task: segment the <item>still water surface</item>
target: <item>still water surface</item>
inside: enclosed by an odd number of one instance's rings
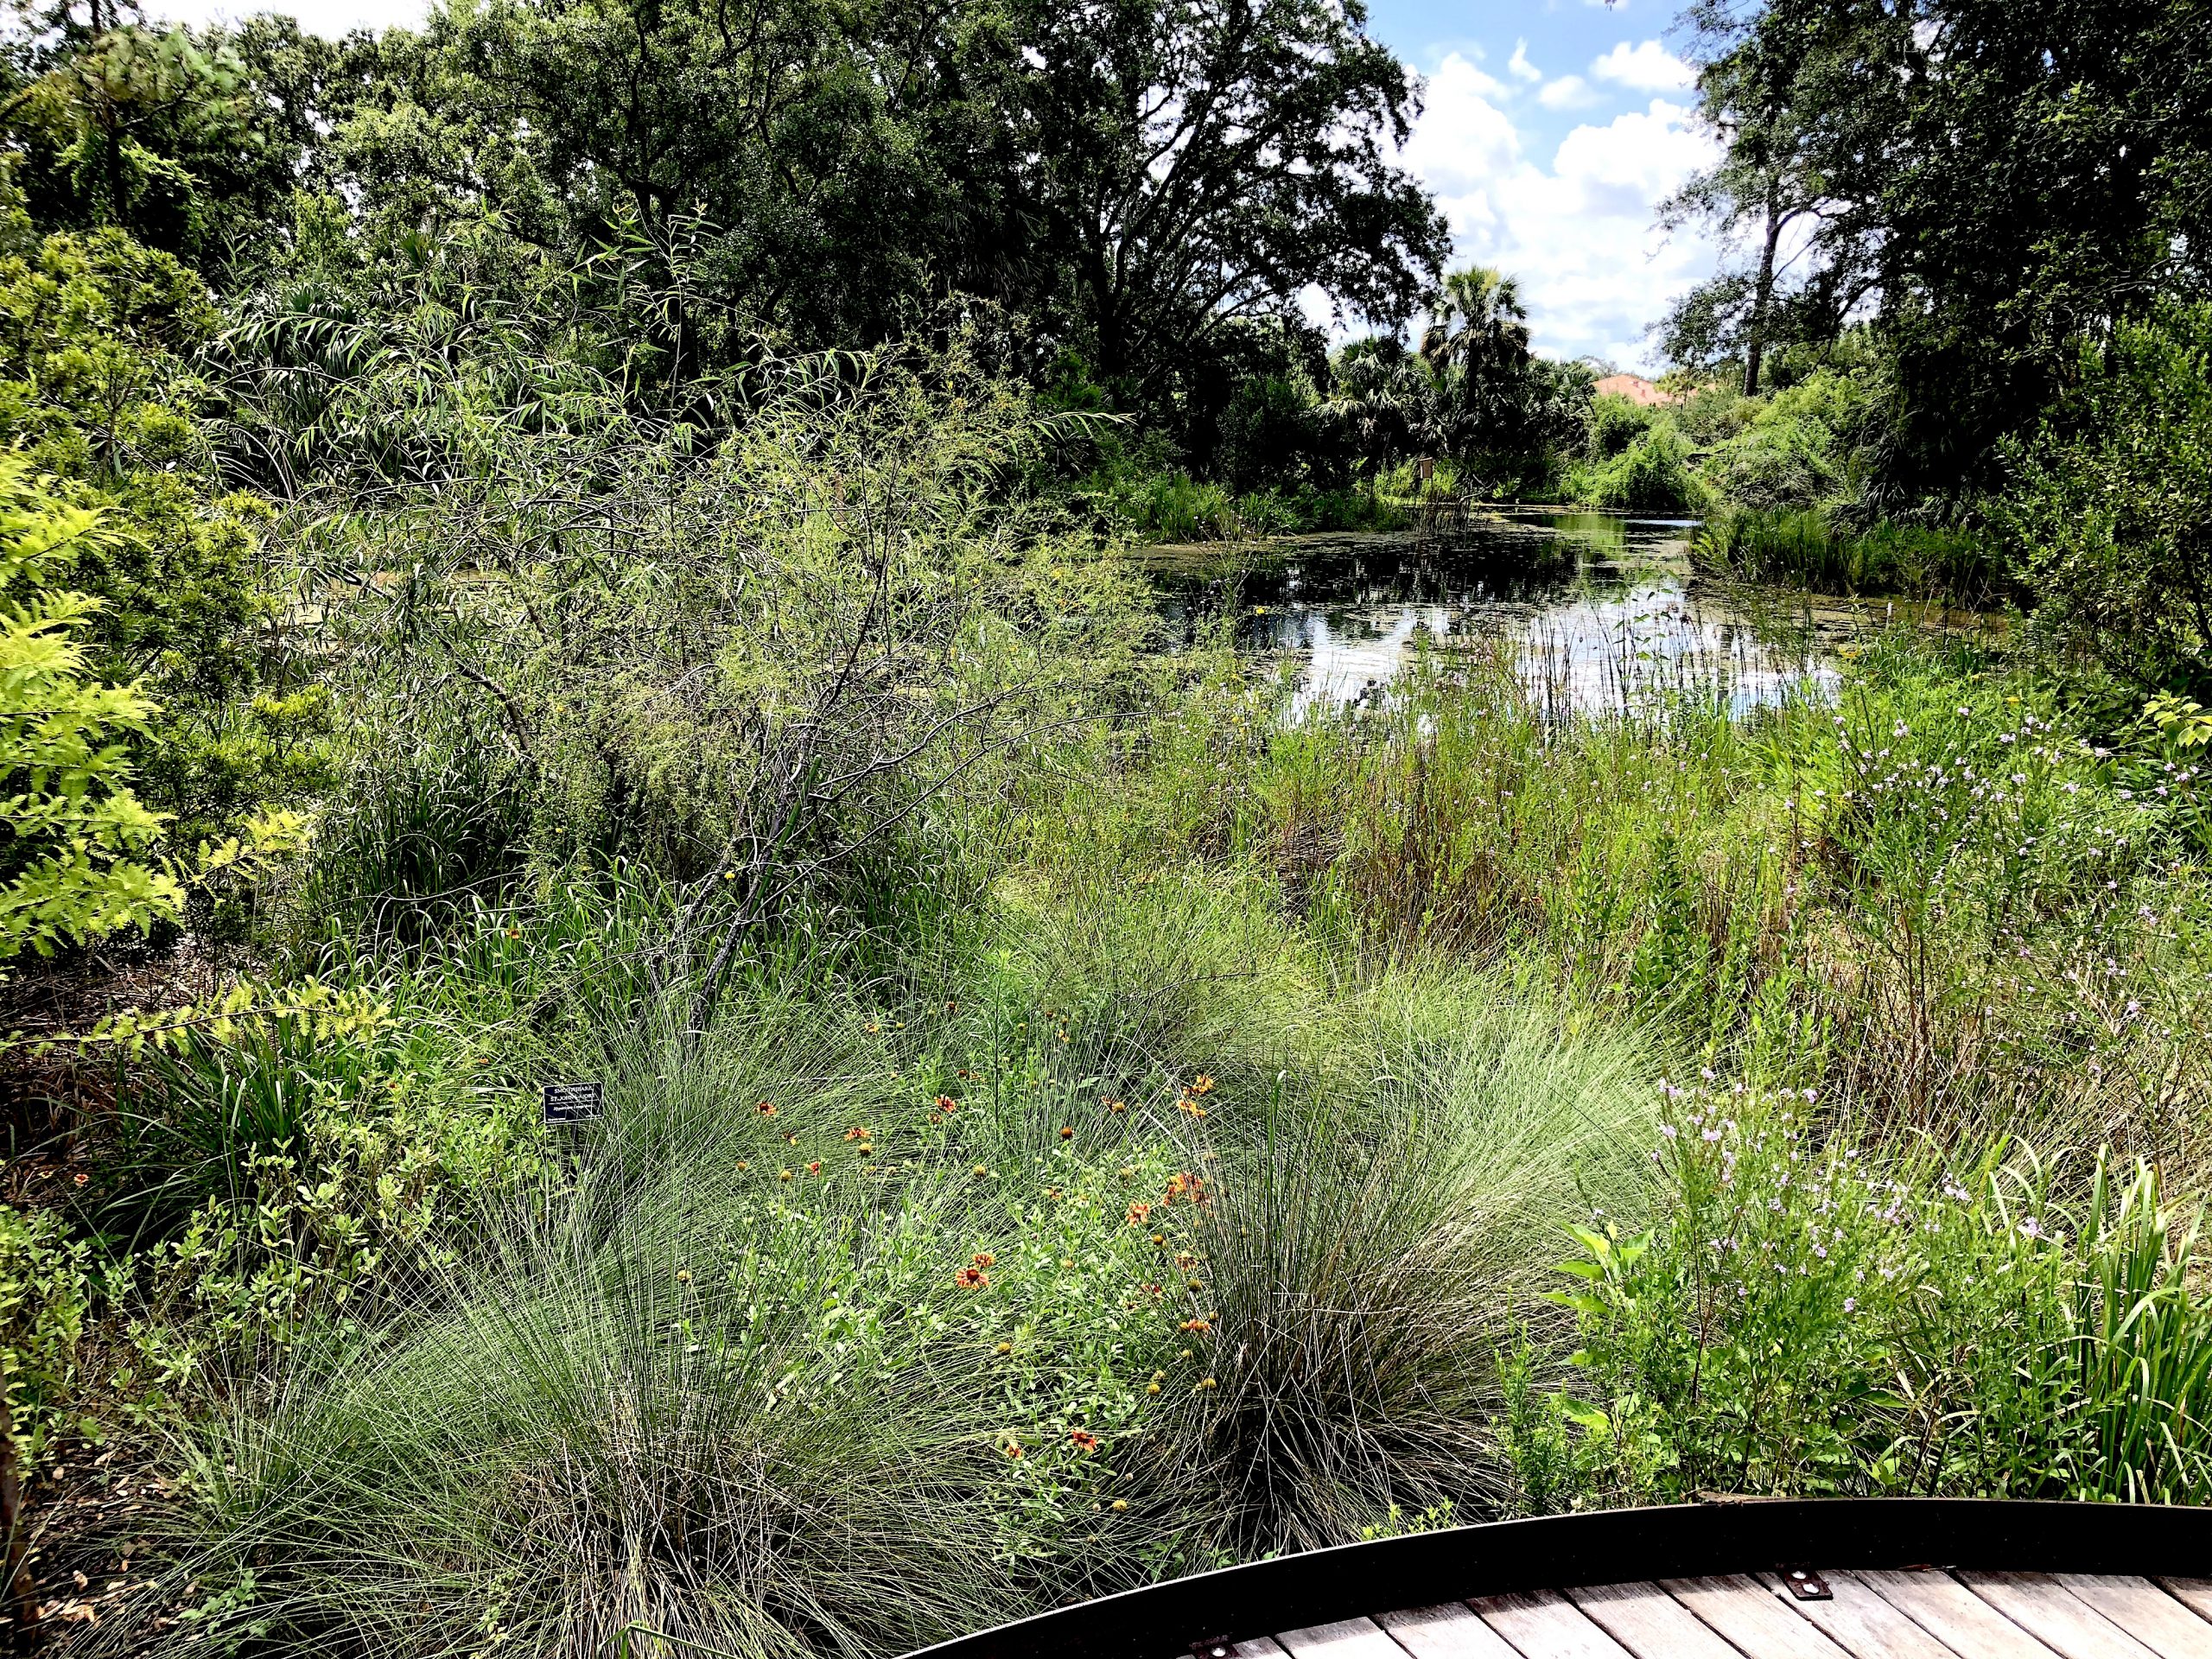
[[[1687,550],[1693,523],[1555,509],[1510,508],[1441,533],[1326,534],[1282,539],[1251,550],[1158,549],[1158,567],[1171,617],[1185,624],[1224,605],[1235,612],[1240,644],[1255,653],[1279,654],[1297,675],[1289,714],[1376,700],[1424,643],[1511,642],[1523,677],[1548,705],[1586,709],[1630,706],[1675,690],[1709,689],[1738,712],[1797,693],[1824,697],[1837,686],[1834,650],[1865,621],[1860,612],[1705,580],[1692,571]]]

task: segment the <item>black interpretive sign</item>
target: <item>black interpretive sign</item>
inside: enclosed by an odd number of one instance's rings
[[[549,1125],[591,1122],[602,1118],[604,1110],[603,1085],[598,1082],[579,1082],[544,1085],[543,1094],[544,1122]]]

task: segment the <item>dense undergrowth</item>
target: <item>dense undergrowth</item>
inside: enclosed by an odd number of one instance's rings
[[[86,1199],[149,1240],[102,1311],[127,1323],[137,1379],[102,1389],[168,1425],[163,1568],[105,1639],[334,1643],[343,1651],[594,1650],[634,1626],[737,1652],[893,1652],[1064,1596],[1407,1525],[1728,1490],[2203,1498],[2212,1323],[2193,1294],[2209,893],[2194,766],[2152,727],[2100,746],[2050,686],[1974,647],[1892,638],[1857,659],[1841,696],[1739,716],[1678,693],[1569,718],[1507,658],[1438,652],[1388,709],[1283,726],[1274,683],[1222,653],[1185,661],[1179,702],[1136,721],[1066,728],[975,790],[934,795],[856,886],[831,882],[766,919],[699,1020],[716,933],[685,920],[686,890],[625,865],[451,889],[400,927],[359,906],[311,956],[380,1012],[342,1040],[299,1041],[279,1023],[187,1043],[148,1071],[146,1125]],[[457,870],[484,834],[474,794],[404,793],[410,860]],[[533,1122],[535,1086],[575,1076],[607,1084],[607,1123],[556,1134]],[[361,870],[373,814],[323,854],[334,884]]]

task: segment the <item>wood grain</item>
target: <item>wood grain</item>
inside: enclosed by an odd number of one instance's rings
[[[2165,1659],[2212,1659],[2212,1624],[2150,1580],[2135,1576],[2058,1574],[2056,1579],[2067,1590]]]
[[[1557,1591],[1545,1591],[1479,1599],[1468,1605],[1525,1659],[1624,1659],[1628,1652]]]
[[[1452,1604],[1406,1610],[1379,1616],[1377,1622],[1411,1659],[1516,1659],[1515,1649],[1465,1604]]]
[[[1661,1582],[1671,1595],[1746,1655],[1760,1659],[1851,1659],[1846,1650],[1777,1599],[1772,1592],[1746,1575],[1727,1575]]]

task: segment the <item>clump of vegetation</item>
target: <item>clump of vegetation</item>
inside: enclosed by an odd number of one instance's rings
[[[1598,365],[1544,358],[1510,274],[1445,268],[1449,228],[1399,155],[1414,85],[1351,8],[1268,9],[1224,35],[1197,11],[904,18],[767,10],[741,31],[689,0],[566,10],[501,1],[335,43],[269,17],[210,32],[26,11],[0,61],[0,945],[10,1109],[0,1245],[0,1456],[30,1497],[0,1530],[91,1650],[594,1655],[656,1639],[778,1659],[889,1655],[1039,1606],[1252,1556],[1519,1512],[1734,1490],[2207,1500],[2206,1029],[2212,960],[2205,546],[2209,324],[2195,217],[2207,82],[2177,7],[1825,9],[1694,7],[1689,32],[1719,161],[1669,207],[1749,248],[1669,320],[1659,401],[1597,397]],[[1491,641],[1435,637],[1356,712],[1304,704],[1217,620],[1171,642],[1128,543],[1444,523],[1502,495],[1705,518],[1694,557],[1751,582],[2018,607],[2032,623],[1999,635],[1861,632],[1824,674],[1780,690],[1624,650],[1582,683]],[[541,1089],[597,1082],[603,1118],[545,1123]],[[1334,347],[1301,308],[1314,289],[1377,332]],[[62,1475],[128,1503],[51,1504]]]

